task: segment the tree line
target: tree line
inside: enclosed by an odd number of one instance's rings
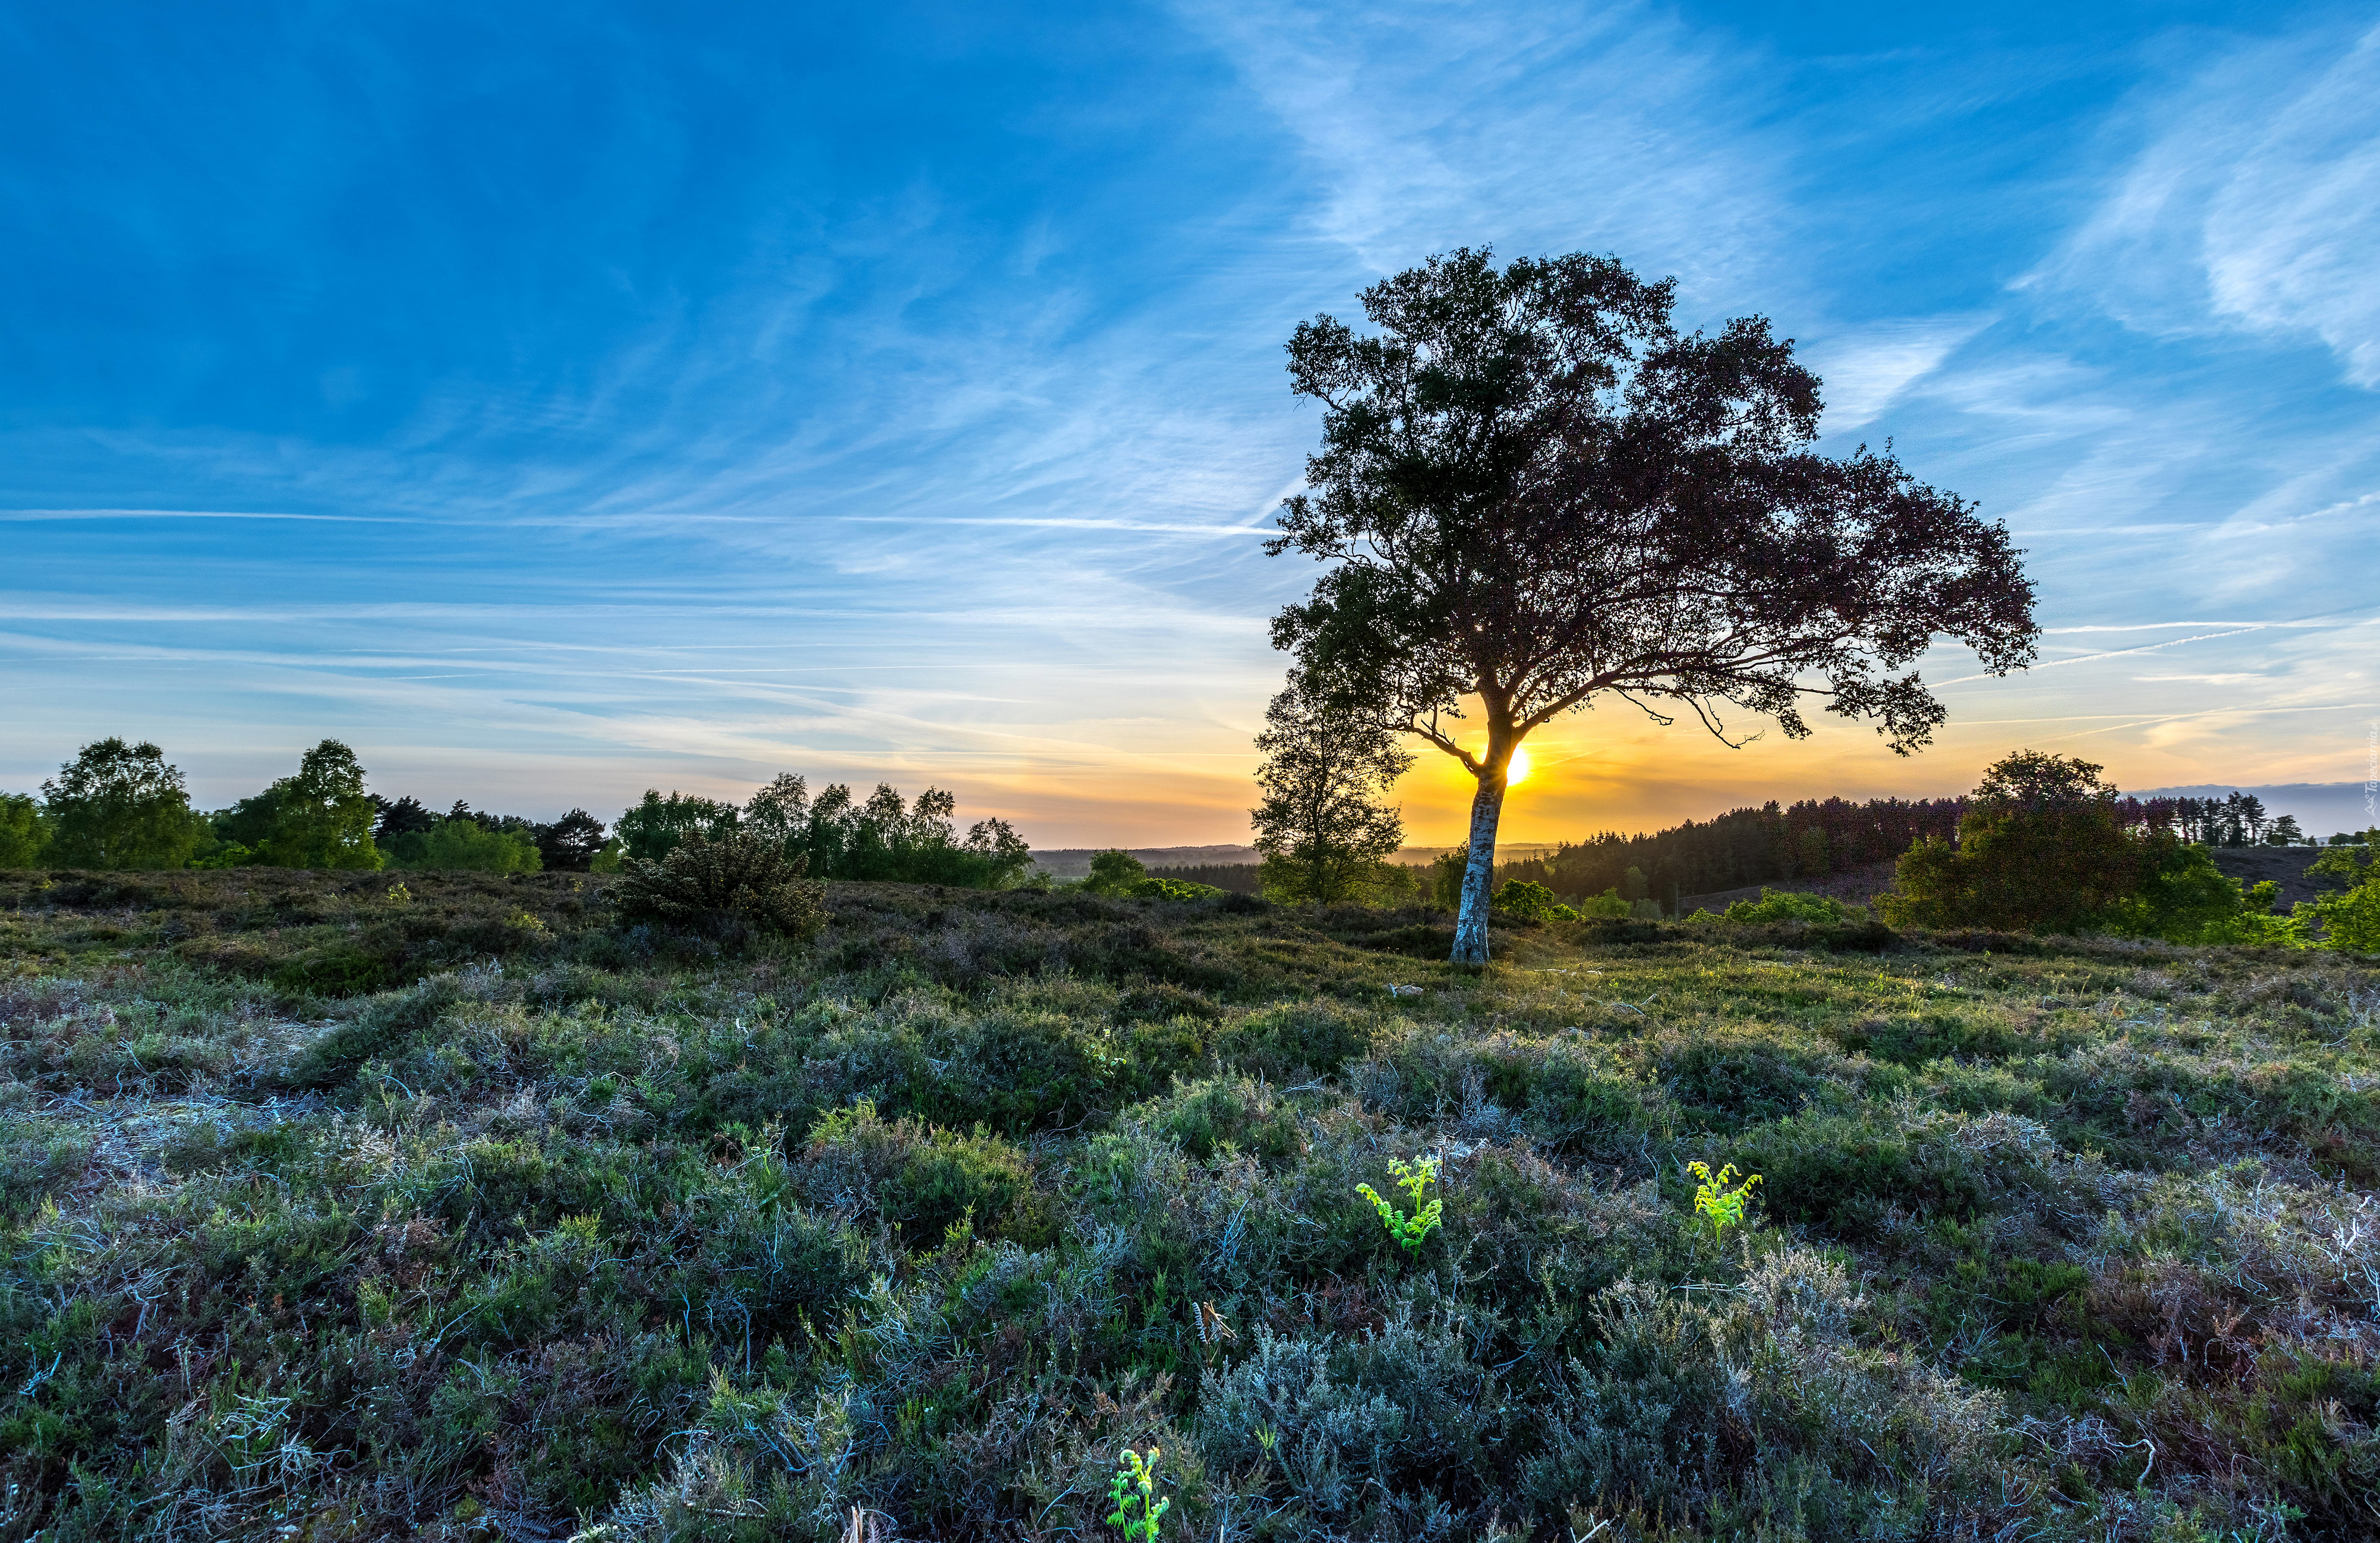
[[[1004,820],[985,820],[958,834],[952,794],[930,787],[912,800],[881,784],[864,800],[839,784],[812,794],[800,775],[781,774],[741,804],[650,789],[610,827],[581,808],[546,822],[474,809],[460,800],[441,814],[410,796],[389,800],[368,790],[366,772],[347,745],[328,738],[303,754],[296,772],[221,810],[193,810],[183,774],[155,744],[111,737],[86,746],[33,796],[0,795],[0,867],[128,870],[262,866],[340,870],[441,869],[505,873],[616,869],[629,862],[658,864],[692,835],[716,842],[738,835],[765,843],[815,878],[997,887],[1019,881],[1032,867],[1029,846]]]
[[[1648,833],[1605,832],[1536,857],[1496,865],[1496,881],[1535,881],[1567,900],[1616,890],[1631,898],[1654,895],[1674,914],[1680,898],[1774,881],[1819,877],[1897,859],[1922,840],[1954,840],[1974,804],[1972,796],[1944,798],[1848,800],[1836,797],[1740,808],[1703,821],[1693,820]],[[2223,798],[2118,796],[2107,801],[2105,813],[2118,828],[2136,832],[2172,832],[2179,839],[2208,846],[2313,844],[2291,816],[2267,816],[2255,796],[2235,792]],[[2350,844],[2362,838],[2342,832],[2334,840]]]

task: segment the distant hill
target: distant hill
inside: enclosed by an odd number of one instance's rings
[[[2338,832],[2358,832],[2380,821],[2380,814],[2372,813],[2365,783],[2334,783],[2252,785],[2232,784],[2196,784],[2125,791],[2142,799],[2162,796],[2218,799],[2234,791],[2257,796],[2270,815],[2293,815],[2305,833],[2325,838]]]
[[[1253,845],[1222,844],[1126,849],[1149,869],[1253,865],[1262,859]],[[1103,848],[1036,849],[1035,863],[1057,880],[1078,880],[1088,876],[1091,857]],[[1557,849],[1552,843],[1500,844],[1497,860],[1506,862],[1540,857]],[[1459,849],[1451,846],[1410,846],[1400,849],[1392,861],[1415,866],[1427,865],[1442,853]]]

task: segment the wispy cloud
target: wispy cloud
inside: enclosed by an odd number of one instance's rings
[[[1956,348],[1990,323],[1990,316],[1945,318],[1871,324],[1845,334],[1820,337],[1803,350],[1824,380],[1827,407],[1823,426],[1828,433],[1849,432],[1873,421],[1908,388],[1935,372]]]
[[[2262,334],[2317,338],[2336,354],[2349,380],[2380,387],[2380,28],[2355,35],[2326,27],[2286,40],[2235,49],[2180,92],[2144,101],[2137,110],[2151,137],[2096,213],[2034,273],[2034,282],[2088,292],[2132,325],[2171,334],[2227,326]]]
[[[1681,274],[1703,304],[1736,303],[1797,216],[1780,191],[1791,182],[1783,145],[1756,128],[1767,93],[1755,65],[1650,6],[1475,8],[1432,5],[1389,10],[1331,4],[1291,5],[1185,4],[1182,14],[1217,39],[1269,110],[1304,147],[1322,191],[1306,213],[1313,234],[1347,249],[1371,273],[1397,271],[1427,253],[1487,241],[1515,254],[1615,247],[1641,266]]]

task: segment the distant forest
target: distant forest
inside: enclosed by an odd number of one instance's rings
[[[1536,881],[1568,901],[1618,890],[1626,894],[1647,893],[1674,908],[1678,899],[1777,881],[1822,876],[1897,858],[1923,837],[1954,838],[1972,800],[1964,797],[1855,802],[1835,798],[1739,808],[1712,819],[1633,836],[1609,832],[1581,843],[1562,844],[1541,857],[1498,865],[1496,880]],[[2119,826],[2173,831],[2189,841],[2223,847],[2306,841],[2292,816],[2270,817],[2255,796],[2234,792],[2224,798],[2120,798],[2113,807]]]

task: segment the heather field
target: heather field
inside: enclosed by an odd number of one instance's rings
[[[2339,953],[1893,933],[1874,923],[1585,922],[1499,928],[1485,972],[1455,971],[1444,914],[834,883],[813,940],[728,949],[619,922],[600,876],[228,870],[132,875],[0,873],[0,1539],[1114,1538],[1119,1452],[1156,1452],[1147,1492],[1162,1539],[2348,1539],[2380,1532],[2380,971]],[[1697,1212],[1695,1162],[1758,1173],[1738,1225]],[[1393,1164],[1433,1160],[1437,1227],[1390,1227],[1415,1220]]]

